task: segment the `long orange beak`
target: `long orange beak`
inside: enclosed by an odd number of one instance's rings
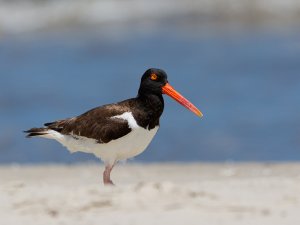
[[[178,92],[168,83],[166,83],[166,85],[162,87],[162,93],[165,94],[166,94],[188,109],[197,115],[197,116],[202,117],[203,115],[200,110],[195,107],[192,103],[185,98]]]

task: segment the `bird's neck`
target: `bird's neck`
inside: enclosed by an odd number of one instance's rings
[[[136,99],[143,108],[145,110],[143,110],[147,115],[147,119],[143,125],[148,127],[148,129],[152,129],[156,126],[159,125],[159,119],[163,112],[164,108],[164,100],[162,96],[163,95],[147,94],[139,94]]]

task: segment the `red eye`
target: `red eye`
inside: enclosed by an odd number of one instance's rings
[[[152,75],[151,73],[151,77],[150,75],[151,80],[155,81],[159,78],[158,77],[157,75],[153,73]]]

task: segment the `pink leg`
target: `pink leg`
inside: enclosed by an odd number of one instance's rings
[[[103,174],[103,179],[104,185],[113,185],[115,184],[111,181],[110,176],[110,174],[114,166],[114,164],[112,165],[107,165],[105,166],[105,170]]]

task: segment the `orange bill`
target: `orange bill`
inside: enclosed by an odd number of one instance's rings
[[[169,96],[188,109],[197,115],[197,116],[202,117],[203,115],[200,110],[195,107],[192,103],[185,98],[178,92],[168,83],[166,85],[162,87],[162,93],[167,95]]]

